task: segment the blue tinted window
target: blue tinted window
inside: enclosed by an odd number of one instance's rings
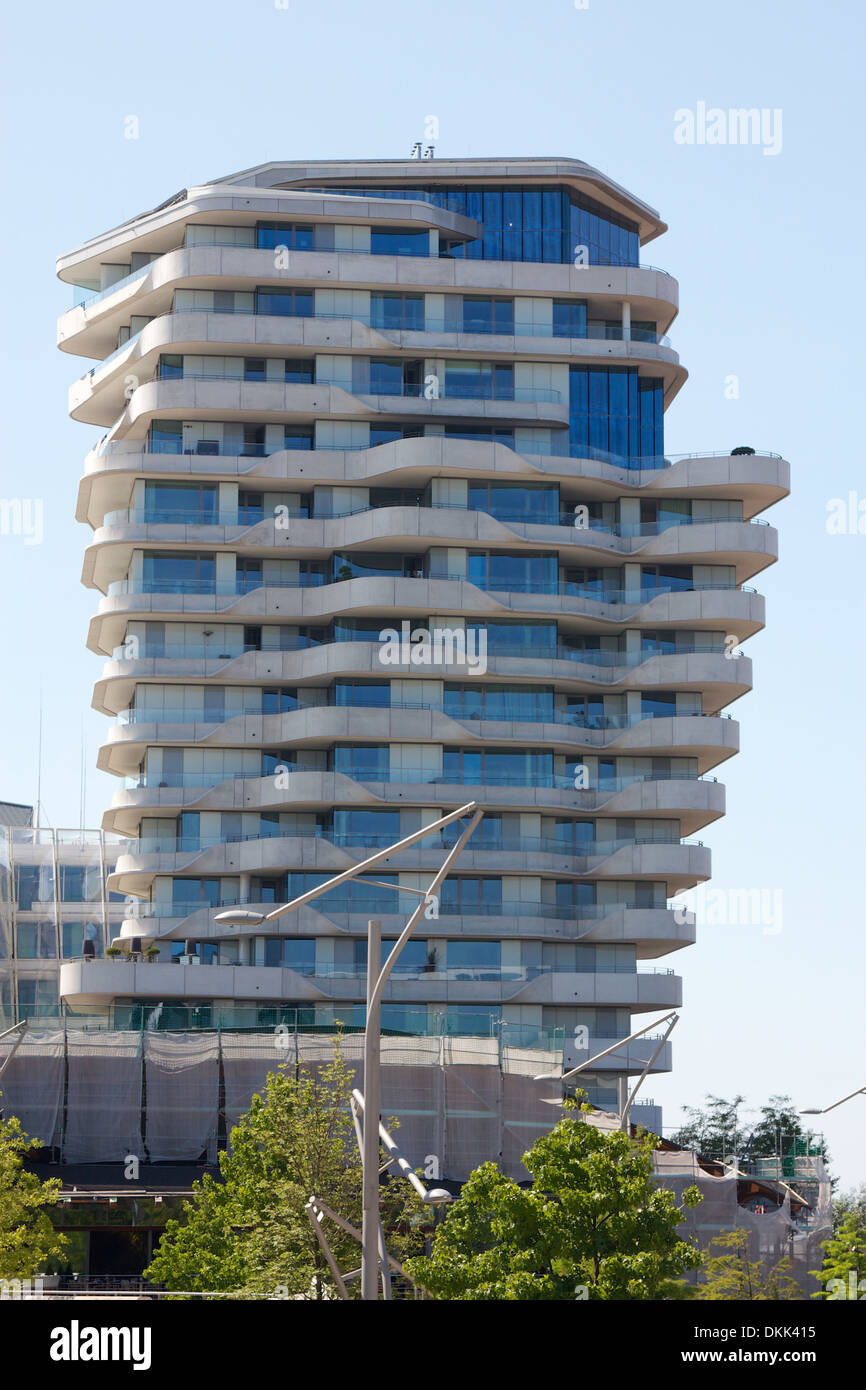
[[[510,184],[497,188],[472,189],[468,187],[364,188],[360,186],[311,190],[323,192],[399,200],[422,200],[458,212],[484,224],[483,239],[466,243],[442,237],[440,254],[469,259],[501,259],[571,263],[575,244],[587,245],[590,264],[631,265],[639,264],[639,240],[637,224],[581,193],[568,189],[540,189]]]
[[[333,814],[334,834],[348,840],[357,840],[358,844],[371,837],[384,846],[400,838],[400,811],[382,811],[359,809],[336,809]]]
[[[375,327],[416,330],[423,330],[425,318],[424,311],[424,299],[422,295],[381,292],[372,292],[370,298],[371,325]]]
[[[427,229],[416,230],[408,228],[380,228],[374,226],[371,230],[371,250],[373,254],[381,254],[407,256],[429,256],[430,238]]]
[[[587,306],[585,301],[573,300],[553,300],[553,335],[580,338],[585,338],[587,334]]]
[[[486,969],[498,971],[501,963],[501,943],[492,941],[468,941],[452,940],[447,943],[447,969]]]
[[[391,703],[390,682],[338,681],[335,685],[335,705],[340,706],[350,706],[389,707]]]
[[[627,468],[658,468],[663,466],[664,443],[663,432],[663,384],[660,379],[639,377],[636,368],[571,367],[569,372],[570,390],[570,454],[577,458],[588,449],[589,457],[615,463]]]
[[[285,425],[284,430],[283,448],[293,450],[309,450],[313,448],[313,442],[314,432],[312,427]]]
[[[312,290],[297,290],[267,287],[258,289],[256,293],[256,314],[287,316],[312,316],[314,311],[314,296]]]
[[[265,965],[286,967],[305,975],[315,974],[315,939],[272,938],[265,941]]]
[[[150,436],[151,451],[155,453],[175,453],[179,454],[183,451],[182,432],[182,421],[166,421],[154,420],[151,425]]]

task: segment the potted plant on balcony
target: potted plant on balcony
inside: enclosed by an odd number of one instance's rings
[[[159,948],[156,946],[149,946],[144,953],[145,960],[150,962],[155,963],[159,955]]]
[[[113,959],[117,959],[122,956],[123,953],[121,948],[116,946],[110,946],[106,948],[105,954],[107,958]]]

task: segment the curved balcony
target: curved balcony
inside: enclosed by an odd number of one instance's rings
[[[655,711],[607,714],[544,712],[534,718],[524,710],[509,718],[455,713],[443,707],[418,705],[349,707],[327,705],[269,715],[239,715],[221,725],[216,722],[161,721],[156,716],[150,723],[137,720],[111,728],[108,742],[101,748],[98,767],[122,775],[137,770],[147,746],[157,743],[167,746],[195,744],[212,747],[237,747],[240,740],[248,747],[322,746],[335,740],[371,739],[383,742],[422,742],[443,744],[541,745],[571,757],[583,753],[685,755],[696,757],[701,774],[738,750],[738,724],[727,714],[680,713],[672,716]]]
[[[62,349],[85,356],[103,356],[110,352],[134,302],[137,312],[152,318],[170,312],[175,291],[186,286],[250,292],[264,285],[390,289],[399,284],[417,292],[441,293],[445,291],[595,298],[615,303],[625,298],[647,313],[655,303],[658,315],[668,321],[677,302],[677,284],[667,273],[653,268],[609,266],[575,267],[561,263],[477,261],[434,256],[406,257],[349,251],[292,251],[290,269],[275,272],[273,248],[195,246],[170,249],[156,259],[61,315],[58,321],[58,342]],[[441,210],[427,208],[432,221]]]
[[[379,836],[363,836],[364,844],[353,838],[349,850],[320,834],[227,838],[159,836],[131,842],[108,881],[110,890],[131,894],[148,895],[156,875],[196,875],[217,876],[247,872],[280,875],[291,865],[297,871],[336,873],[359,861],[366,850],[387,847]],[[673,898],[710,877],[710,852],[699,842],[636,843],[630,840],[615,846],[613,841],[605,842],[597,855],[575,855],[570,845],[563,852],[542,837],[510,837],[466,850],[461,858],[461,871],[602,879],[648,879],[665,882],[667,896]],[[386,871],[435,872],[442,864],[442,845],[437,849],[415,848],[389,858]]]
[[[204,346],[213,355],[230,355],[238,350],[288,348],[370,354],[412,352],[428,356],[482,353],[518,357],[527,353],[540,360],[659,362],[668,369],[679,361],[666,334],[643,328],[588,322],[584,333],[573,336],[544,325],[520,321],[521,301],[518,297],[509,331],[462,313],[462,325],[428,313],[385,316],[359,311],[350,315],[322,309],[280,315],[252,312],[245,307],[230,311],[173,309],[158,316],[89,370],[70,388],[69,405],[74,417],[109,425],[125,408],[125,378],[131,368],[148,379],[156,375],[161,351],[198,355]],[[599,313],[611,307],[599,304]]]
[[[334,380],[321,380],[313,384],[246,380],[242,375],[191,373],[161,377],[136,385],[129,396],[121,395],[120,407],[128,424],[192,414],[201,419],[216,419],[230,411],[237,420],[284,423],[286,418],[303,420],[321,417],[361,420],[386,415],[437,420],[450,418],[512,421],[533,424],[548,422],[561,426],[568,424],[568,405],[559,391],[529,387],[500,388],[488,395],[442,382],[435,397],[427,395],[425,385],[363,391]],[[112,426],[118,415],[117,404],[97,397],[71,410],[72,418],[91,424]]]
[[[244,965],[145,963],[78,959],[61,965],[59,997],[74,1008],[98,1006],[119,996],[140,999],[244,999],[258,995],[264,998],[304,1001],[364,1002],[367,970],[318,966],[314,977],[289,968]],[[627,1007],[639,1013],[660,1007],[677,1007],[682,1003],[681,979],[672,972],[580,975],[568,972],[544,972],[520,966],[480,971],[452,970],[412,973],[404,971],[388,980],[384,1000],[410,1004],[537,1003]]]
[[[480,619],[502,615],[520,617],[592,619],[609,632],[628,625],[701,627],[735,633],[741,642],[764,626],[764,599],[753,591],[716,584],[687,589],[614,590],[597,597],[586,593],[585,586],[552,583],[537,593],[488,587],[460,578],[361,577],[325,583],[318,574],[295,581],[263,584],[258,575],[248,581],[206,581],[189,585],[201,592],[162,591],[160,581],[122,580],[110,585],[111,593],[102,599],[91,625],[89,644],[95,650],[110,650],[123,642],[129,617],[169,621],[180,616],[220,614],[233,623],[263,621],[320,625],[340,617],[377,615],[382,632],[400,632],[403,621],[426,620],[429,614],[455,613]],[[434,665],[442,670],[466,669],[466,655],[443,650]],[[393,675],[409,668],[409,657],[401,650],[389,651],[388,667]]]
[[[789,464],[769,451],[747,456],[727,453],[682,454],[639,460],[585,448],[573,457],[545,452],[524,442],[518,446],[434,435],[428,435],[371,446],[323,448],[301,451],[250,444],[246,453],[229,452],[204,454],[168,452],[164,444],[130,436],[103,440],[86,458],[86,472],[79,489],[77,518],[96,526],[107,511],[128,506],[134,480],[139,476],[184,480],[191,479],[255,480],[270,487],[283,483],[328,484],[353,486],[392,485],[396,473],[401,486],[422,486],[434,475],[496,480],[560,482],[571,489],[578,478],[583,500],[636,496],[662,499],[690,492],[696,496],[740,500],[746,520],[788,494],[790,479]]]
[[[607,816],[659,816],[678,820],[683,835],[692,835],[725,813],[725,788],[714,779],[700,779],[684,775],[613,778],[591,789],[575,790],[574,776],[539,773],[489,774],[465,770],[440,772],[403,768],[384,775],[363,769],[346,772],[291,770],[279,776],[227,775],[215,773],[141,774],[115,793],[105,817],[106,826],[122,834],[134,834],[144,813],[175,817],[183,811],[233,811],[240,805],[246,812],[283,810],[327,812],[333,805],[358,808],[437,805],[446,811],[454,801],[468,796],[487,810],[525,813],[529,811],[587,814],[596,811]],[[595,855],[607,851],[609,839],[596,842],[556,845],[550,852]],[[316,829],[317,833],[337,844],[331,831]],[[538,847],[548,849],[542,837]]]
[[[401,703],[349,706],[333,702],[272,714],[251,711],[210,718],[186,709],[134,709],[122,712],[122,722],[110,729],[97,761],[100,769],[128,776],[138,771],[148,746],[196,746],[210,749],[248,747],[305,749],[369,739],[382,744],[403,743],[454,745],[514,745],[523,751],[529,744],[563,756],[573,756],[577,748],[596,748],[601,734],[606,741],[645,723],[666,720],[669,727],[672,717],[648,710],[608,714],[506,705],[475,714],[450,703]],[[714,716],[680,714],[676,720],[706,719]],[[681,658],[675,668],[684,675],[689,664]],[[711,763],[700,766],[701,774],[720,759],[717,751]],[[744,680],[741,692],[749,688]],[[655,684],[671,684],[663,679]]]
[[[370,547],[386,534],[395,547],[434,543],[456,547],[481,546],[516,546],[529,552],[557,547],[563,564],[597,563],[601,557],[663,561],[673,559],[682,564],[716,563],[735,566],[737,583],[745,583],[777,559],[778,533],[763,522],[689,520],[683,524],[577,528],[570,517],[559,517],[556,524],[499,517],[470,507],[393,505],[365,508],[348,515],[309,517],[296,507],[297,515],[246,516],[237,510],[198,517],[156,509],[122,509],[108,514],[85,554],[82,582],[104,589],[118,570],[127,568],[133,547],[185,544],[230,549],[241,555],[279,552],[285,558]],[[632,529],[639,534],[620,535]]]
[[[294,522],[349,522],[350,518],[375,516],[378,521],[384,520],[383,513],[417,514],[419,534],[433,535],[439,530],[462,522],[465,515],[477,519],[479,528],[488,522],[507,528],[524,540],[530,527],[544,529],[543,540],[564,545],[586,545],[609,540],[631,542],[656,538],[683,527],[748,525],[769,528],[771,524],[759,517],[746,521],[670,516],[651,523],[608,523],[591,519],[585,527],[576,525],[573,512],[568,510],[533,516],[524,508],[497,508],[496,512],[461,504],[443,502],[418,504],[386,502],[338,511],[317,507],[314,515],[309,506],[286,507],[286,518]],[[212,531],[235,530],[251,531],[263,524],[273,526],[277,517],[247,504],[242,507],[208,510],[158,507],[154,505],[118,508],[105,514],[97,531],[123,527],[165,527]],[[698,547],[693,540],[694,531],[686,532],[687,544],[705,553],[716,547]],[[424,524],[433,520],[440,524],[436,527]]]
[[[494,903],[461,904],[440,899],[439,919],[449,938],[501,939],[634,944],[638,959],[653,959],[693,943],[696,938],[695,914],[616,903],[573,904],[566,906],[551,901],[507,899]],[[412,894],[365,897],[363,911],[336,890],[267,926],[280,937],[317,937],[344,933],[366,938],[368,918],[372,912],[381,918],[383,935],[398,935],[418,900]],[[214,913],[225,907],[244,905],[267,911],[269,905],[235,897],[210,907],[179,901],[130,903],[117,939],[140,938],[155,942],[193,939],[207,941],[226,939],[226,929],[214,923]],[[253,933],[232,929],[236,936]]]

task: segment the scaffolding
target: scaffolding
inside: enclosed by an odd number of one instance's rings
[[[30,1031],[25,1036],[3,1075],[1,1106],[62,1163],[124,1164],[131,1154],[144,1163],[214,1161],[254,1094],[262,1092],[269,1071],[303,1066],[316,1074],[333,1060],[336,1036],[288,1032],[199,1033]],[[561,1108],[533,1077],[560,1064],[561,1052],[508,1045],[502,1038],[446,1037],[386,1037],[382,1039],[382,1114],[398,1119],[400,1146],[411,1163],[432,1178],[462,1182],[478,1164],[490,1159],[518,1181],[529,1177],[520,1160],[527,1149],[561,1117]],[[353,1075],[353,1085],[363,1090],[363,1034],[349,1034],[340,1039],[342,1053]],[[0,1063],[12,1046],[0,1041]]]

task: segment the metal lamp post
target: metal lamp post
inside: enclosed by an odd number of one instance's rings
[[[828,1106],[823,1108],[813,1107],[801,1109],[798,1113],[809,1115],[818,1115],[825,1114],[850,1100],[856,1096],[866,1094],[866,1087],[862,1087],[849,1094]]]
[[[17,1031],[19,1035],[15,1041],[6,1057],[0,1065],[0,1077],[11,1061],[28,1028],[28,1021],[25,1019],[0,1033],[0,1040]]]
[[[597,1062],[617,1051],[644,1034],[668,1020],[668,1025],[657,1047],[647,1062],[630,1095],[628,1093],[628,1078],[618,1081],[618,1104],[617,1111],[621,1129],[628,1133],[628,1115],[636,1095],[652,1066],[668,1039],[679,1018],[674,1010],[659,1018],[597,1054],[586,1061],[564,1073],[550,1073],[540,1074],[532,1079],[539,1081],[565,1081],[589,1068]]]
[[[368,922],[368,945],[364,1058],[363,1184],[363,1204],[361,1286],[363,1300],[377,1301],[380,1263],[388,1271],[387,1257],[380,1248],[379,1191],[379,1159],[381,1092],[380,1061],[380,1024],[382,995],[395,963],[423,915],[438,901],[438,889],[484,815],[475,802],[470,802],[328,880],[323,884],[264,914],[241,908],[227,910],[216,915],[215,922],[221,925],[248,927],[272,921],[292,911],[459,819],[471,814],[471,819],[446,857],[406,924],[385,962],[379,967],[381,948],[380,922],[374,919]]]

